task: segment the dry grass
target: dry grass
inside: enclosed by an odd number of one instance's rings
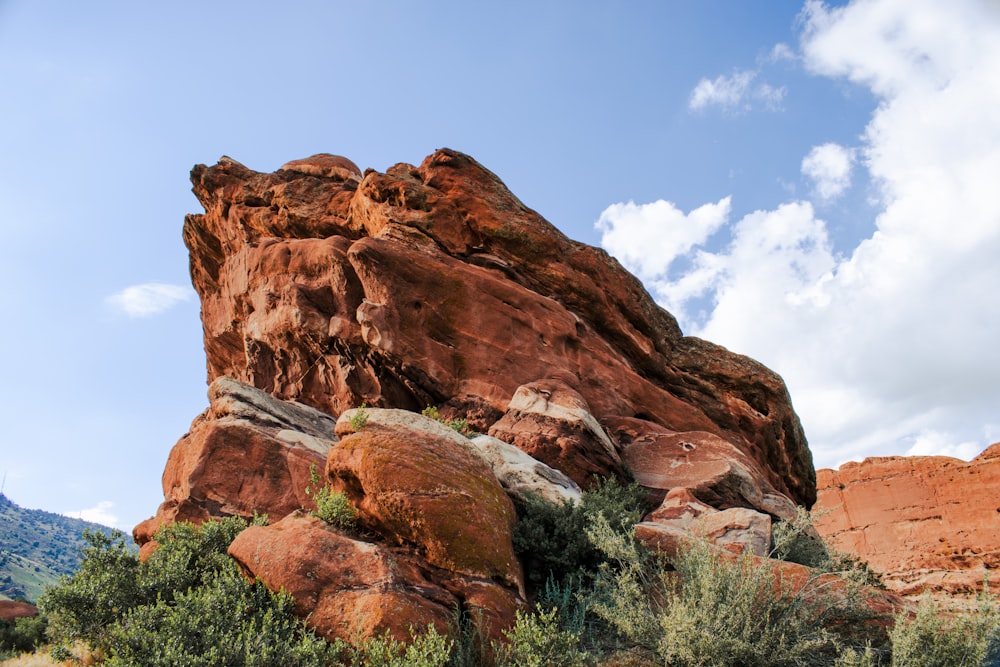
[[[49,647],[43,647],[34,653],[24,653],[19,656],[0,661],[0,667],[77,667],[81,665],[85,667],[101,664],[101,656],[95,654],[82,644],[78,644],[71,650],[74,660],[63,662],[53,660],[49,653]]]

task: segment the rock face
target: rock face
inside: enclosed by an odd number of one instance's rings
[[[12,623],[18,618],[33,617],[38,615],[38,609],[36,606],[26,602],[7,600],[0,600],[0,621]]]
[[[154,517],[140,524],[133,531],[137,544],[146,545],[163,523],[187,520],[199,523],[211,517],[264,514],[274,521],[302,507],[315,507],[305,490],[309,486],[311,466],[323,471],[327,455],[335,440],[335,419],[308,406],[275,399],[264,392],[224,377],[216,380],[209,389],[210,407],[195,419],[190,430],[172,449],[163,476],[164,502]]]
[[[799,504],[812,505],[815,479],[811,455],[781,379],[760,364],[697,338],[683,337],[673,317],[657,306],[636,280],[603,251],[571,241],[517,199],[498,178],[467,155],[440,149],[417,166],[398,164],[383,173],[358,171],[350,161],[325,154],[291,162],[272,175],[255,172],[226,157],[213,167],[197,166],[191,174],[195,193],[207,212],[188,216],[184,228],[194,285],[201,298],[209,382],[227,375],[281,398],[295,400],[335,415],[360,404],[419,411],[428,405],[454,409],[482,432],[498,420],[519,388],[544,378],[577,378],[573,387],[596,418],[637,417],[677,432],[698,431],[716,434],[756,461],[770,485]]]
[[[887,457],[869,458],[860,463],[846,463],[837,470],[824,469],[818,472],[818,502],[813,511],[815,526],[827,542],[836,549],[859,556],[874,570],[882,574],[886,587],[904,595],[918,595],[926,590],[938,596],[967,594],[981,589],[986,575],[1000,567],[1000,446],[998,442],[970,462],[944,457]]]
[[[348,159],[325,154],[290,162],[273,174],[256,173],[228,158],[192,170],[194,190],[206,213],[188,216],[184,226],[193,283],[201,298],[210,405],[172,450],[163,476],[164,504],[134,534],[147,554],[160,524],[266,512],[271,524],[247,528],[229,549],[248,575],[292,594],[297,612],[322,635],[353,640],[387,631],[404,640],[412,627],[446,629],[456,610],[465,611],[495,638],[531,599],[512,543],[516,504],[532,494],[554,503],[576,502],[597,477],[636,478],[661,505],[636,530],[675,541],[699,535],[727,552],[768,553],[771,520],[789,518],[815,500],[815,474],[802,429],[781,379],[758,363],[701,340],[682,336],[674,318],[656,305],[638,282],[602,250],[572,242],[513,196],[498,178],[467,155],[440,149],[417,166],[398,164],[384,172],[361,171]],[[356,531],[335,528],[308,514],[318,483],[343,494],[358,514]],[[427,408],[479,433],[470,439],[420,412]]]

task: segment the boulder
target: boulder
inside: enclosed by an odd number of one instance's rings
[[[585,488],[590,486],[596,478],[609,477],[624,478],[625,474],[615,444],[601,425],[591,414],[588,404],[580,394],[562,379],[550,378],[529,383],[518,388],[511,399],[504,416],[490,427],[489,435],[514,445],[531,456],[564,473],[578,485]]]
[[[639,484],[651,490],[655,501],[662,500],[671,489],[685,488],[703,503],[718,509],[743,507],[785,518],[789,511],[794,516],[794,505],[770,485],[768,478],[755,461],[731,443],[714,434],[703,432],[675,432],[645,420],[630,418],[608,418],[605,423],[622,447],[624,464]]]
[[[472,577],[497,581],[523,594],[522,570],[513,550],[512,533],[516,517],[513,504],[489,467],[466,437],[431,418],[400,410],[370,408],[345,412],[337,422],[337,433],[342,439],[330,451],[325,469],[333,489],[344,492],[359,512],[359,524],[391,543],[416,547],[430,565]]]
[[[335,419],[305,405],[278,400],[259,390],[225,377],[216,380],[209,389],[210,407],[193,422],[191,429],[171,450],[163,476],[164,501],[154,517],[138,525],[133,532],[138,545],[147,545],[161,525],[176,521],[202,522],[212,517],[266,515],[276,520],[302,507],[315,507],[307,492],[312,466],[322,473],[327,454],[335,441]]]
[[[295,613],[319,634],[331,641],[338,638],[351,641],[388,632],[400,641],[409,640],[411,627],[422,631],[432,624],[440,633],[447,633],[460,600],[424,575],[424,565],[413,555],[384,545],[367,543],[338,530],[319,519],[298,511],[269,526],[251,526],[239,534],[229,547],[229,552],[251,578],[258,579],[271,589],[286,591],[293,599]]]
[[[555,504],[566,502],[578,502],[581,497],[581,489],[575,482],[562,472],[544,464],[513,445],[488,435],[480,435],[471,439],[472,443],[491,467],[495,476],[509,495],[516,499],[523,500],[529,495],[535,495]]]
[[[819,470],[819,500],[813,511],[815,527],[830,546],[866,561],[882,578],[887,588],[907,596],[918,596],[925,591],[945,601],[949,596],[967,595],[982,589],[988,574],[1000,566],[1000,466],[1000,443],[991,446],[970,462],[948,457],[875,457],[843,464],[838,470]]]
[[[745,508],[731,508],[720,511],[698,500],[687,488],[674,488],[666,497],[661,505],[645,517],[644,521],[674,529],[665,534],[671,535],[683,533],[705,540],[718,547],[737,553],[748,551],[756,556],[765,557],[769,555],[771,544],[771,519],[769,515]],[[637,531],[643,533],[648,530],[658,530],[645,525]],[[672,554],[680,544],[668,548]],[[659,548],[666,548],[661,543]]]

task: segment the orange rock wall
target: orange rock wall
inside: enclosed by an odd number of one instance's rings
[[[812,511],[816,528],[832,547],[860,557],[881,574],[890,589],[905,595],[916,595],[926,590],[943,595],[968,593],[980,589],[985,576],[1000,566],[1000,446],[998,442],[971,462],[945,457],[878,457],[845,464],[837,470],[823,469],[818,471],[818,500]]]

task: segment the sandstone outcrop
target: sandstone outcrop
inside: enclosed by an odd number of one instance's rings
[[[335,421],[332,417],[307,406],[276,399],[261,391],[222,376],[209,387],[210,407],[195,419],[190,430],[172,449],[163,474],[164,501],[154,517],[138,525],[132,533],[140,546],[149,543],[158,528],[165,523],[188,520],[199,523],[211,517],[267,515],[274,521],[300,508],[314,506],[306,491],[310,481],[310,469],[315,465],[321,472],[325,465],[327,454],[335,441]]]
[[[136,528],[134,536],[148,554],[157,527],[175,521],[266,512],[271,525],[248,527],[229,549],[248,575],[292,594],[297,612],[322,635],[352,639],[386,632],[405,639],[410,629],[434,625],[445,632],[455,610],[469,611],[495,638],[532,599],[511,540],[518,502],[533,494],[556,504],[578,501],[596,477],[635,478],[660,506],[635,531],[706,539],[726,552],[768,553],[771,521],[794,517],[796,503],[810,505],[815,500],[815,472],[802,430],[781,378],[758,363],[702,340],[682,336],[674,318],[657,306],[634,277],[601,250],[571,241],[512,195],[495,175],[464,154],[440,149],[417,166],[398,164],[381,173],[326,154],[287,163],[273,174],[257,173],[229,158],[192,170],[192,183],[206,213],[187,216],[184,229],[193,283],[200,296],[211,404],[172,450],[163,476],[164,500],[156,515]],[[302,511],[313,508],[314,470],[359,513],[355,532],[335,528]],[[460,420],[476,433],[471,439],[420,412],[430,406],[444,420]]]
[[[543,378],[578,378],[574,387],[598,421],[611,417],[639,417],[676,432],[700,431],[718,435],[755,461],[771,486],[799,504],[812,505],[815,479],[810,453],[781,378],[756,362],[699,339],[682,336],[674,318],[656,305],[637,280],[602,250],[571,241],[515,197],[497,177],[467,155],[440,149],[417,166],[398,164],[383,172],[357,170],[350,161],[325,154],[291,162],[274,174],[257,173],[226,157],[213,167],[197,166],[191,174],[195,192],[206,213],[187,217],[183,236],[191,254],[191,279],[201,299],[209,381],[227,375],[281,398],[296,400],[335,415],[361,404],[418,411],[431,404],[458,412],[478,431],[485,431],[501,417],[518,388]]]
[[[625,474],[615,443],[593,415],[583,397],[562,379],[546,379],[533,382],[519,387],[510,401],[504,416],[490,427],[488,434],[516,446],[534,458],[564,472],[578,485],[587,488],[597,478],[609,477],[624,478]]]
[[[34,605],[26,602],[7,600],[0,600],[0,621],[4,621],[10,623],[14,622],[17,618],[33,617],[38,615],[38,608]]]
[[[486,580],[492,579],[523,592],[523,578],[511,542],[516,513],[512,502],[494,475],[491,468],[464,436],[428,417],[400,410],[366,410],[364,426],[355,426],[357,410],[346,411],[336,424],[341,440],[329,453],[326,470],[334,490],[344,492],[360,513],[360,525],[397,544],[416,546],[430,565]]]
[[[837,470],[824,469],[818,472],[818,501],[813,511],[815,526],[827,543],[838,550],[858,556],[882,576],[887,588],[910,597],[927,591],[939,597],[968,594],[980,590],[986,576],[1000,567],[1000,443],[994,444],[970,462],[947,457],[877,457],[844,464]]]
[[[310,626],[329,640],[338,638],[351,641],[388,632],[401,641],[410,639],[410,628],[426,629],[431,624],[443,635],[450,631],[456,609],[463,609],[483,625],[482,630],[499,638],[499,631],[512,623],[515,613],[525,605],[517,594],[491,582],[433,567],[409,549],[364,541],[345,533],[299,511],[270,526],[252,526],[238,535],[228,551],[252,577],[258,578],[274,590],[285,590],[293,597],[297,614],[308,619]]]

